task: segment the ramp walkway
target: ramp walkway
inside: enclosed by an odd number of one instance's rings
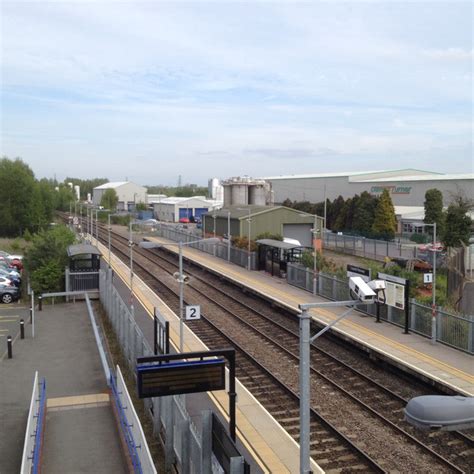
[[[0,473],[5,474],[17,474],[20,470],[26,424],[35,370],[46,379],[47,406],[41,465],[42,471],[49,474],[80,473],[103,473],[118,474],[128,472],[126,461],[113,411],[108,389],[85,302],[71,304],[44,305],[42,312],[36,312],[35,329],[35,339],[31,335],[31,324],[25,324],[25,339],[15,339],[13,346],[13,359],[0,358]]]

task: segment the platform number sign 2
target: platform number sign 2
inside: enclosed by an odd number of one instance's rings
[[[185,307],[185,319],[188,320],[196,320],[200,319],[201,315],[200,314],[200,306],[198,305],[190,305]]]

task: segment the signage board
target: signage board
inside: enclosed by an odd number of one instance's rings
[[[78,217],[74,217],[73,219],[73,223],[74,225],[78,225],[79,223],[79,221]]]
[[[185,319],[188,320],[199,320],[201,316],[200,313],[200,306],[198,305],[187,305],[185,308]]]
[[[395,307],[402,310],[405,309],[405,294],[406,290],[407,280],[399,277],[382,273],[378,273],[378,278],[386,281],[385,298],[385,303],[389,306]]]
[[[431,273],[425,273],[423,276],[423,280],[425,284],[428,284],[433,282],[433,274]]]
[[[361,277],[366,283],[370,281],[371,281],[371,270],[360,267],[353,265],[348,264],[347,267],[347,277]]]
[[[156,364],[141,364],[137,365],[137,385],[139,398],[143,398],[220,390],[225,389],[225,361],[221,358],[215,359],[188,361],[182,360]]]

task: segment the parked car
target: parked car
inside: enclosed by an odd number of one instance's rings
[[[23,269],[23,264],[21,259],[16,258],[12,258],[10,261],[11,266],[15,267],[18,271],[22,271]]]
[[[3,277],[4,277],[12,281],[15,286],[20,286],[21,284],[21,278],[14,275],[11,275],[8,271],[3,269],[4,268],[0,268],[0,276]]]
[[[14,286],[12,280],[2,275],[0,275],[0,285],[1,287],[10,286]]]
[[[20,296],[20,292],[18,288],[14,286],[6,287],[1,287],[0,285],[0,301],[3,303],[8,304],[18,300]]]
[[[183,217],[179,219],[179,223],[183,223],[187,224],[191,222],[190,221],[189,218],[185,217]]]
[[[9,265],[10,264],[5,264],[5,263],[0,261],[0,269],[2,269],[8,272],[8,274],[17,277],[21,277],[20,273]]]
[[[433,243],[429,243],[423,244],[418,247],[420,251],[429,251],[442,252],[444,249],[444,247],[442,243],[440,242],[436,242],[433,246]]]

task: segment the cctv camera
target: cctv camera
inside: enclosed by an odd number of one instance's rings
[[[376,292],[382,291],[386,289],[386,284],[385,280],[373,280],[369,282],[368,281],[368,286]]]
[[[376,298],[376,294],[369,286],[361,277],[350,277],[349,282],[349,287],[351,291],[351,295],[355,295],[357,299],[358,299],[362,302],[368,302],[372,303]]]

